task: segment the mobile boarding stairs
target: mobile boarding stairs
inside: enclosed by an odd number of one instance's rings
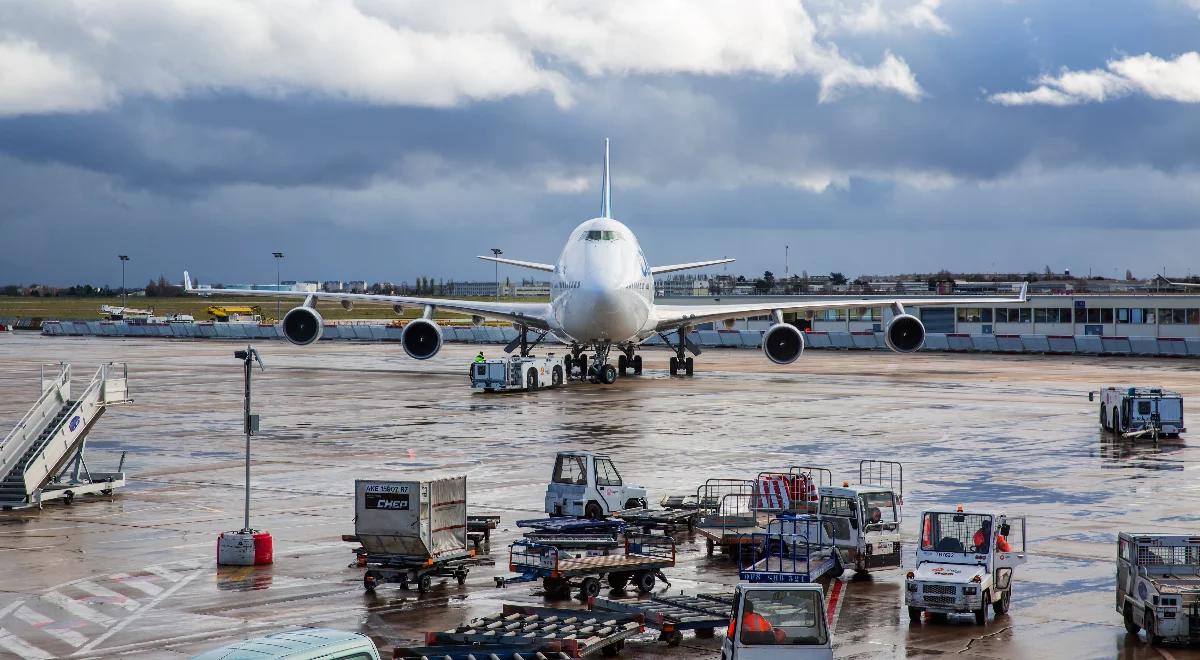
[[[41,367],[41,396],[0,445],[0,510],[10,510],[42,505],[43,501],[61,498],[69,505],[76,495],[96,493],[109,496],[115,488],[125,486],[124,453],[116,472],[90,472],[84,459],[87,435],[109,405],[129,403],[127,384],[127,364],[110,363],[100,366],[89,383],[77,397],[72,398],[71,367],[66,362]]]

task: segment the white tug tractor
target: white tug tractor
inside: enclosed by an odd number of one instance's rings
[[[1122,614],[1126,630],[1133,636],[1144,629],[1148,643],[1157,644],[1166,640],[1194,643],[1200,641],[1200,537],[1180,535],[1123,533],[1119,534],[1116,593],[1116,611]]]
[[[992,511],[964,511],[961,505],[955,511],[931,510],[922,513],[920,541],[916,553],[917,566],[906,574],[905,604],[912,622],[920,622],[923,611],[933,618],[944,619],[947,614],[972,613],[979,625],[985,624],[989,605],[997,616],[1006,613],[1010,607],[1013,570],[1017,566],[1025,563],[1025,518]]]
[[[552,516],[569,516],[596,519],[607,517],[618,511],[647,507],[646,488],[625,483],[609,457],[585,451],[558,452],[551,481],[547,486],[545,497],[545,512]]]

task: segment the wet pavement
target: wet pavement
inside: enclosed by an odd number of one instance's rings
[[[186,657],[224,643],[302,624],[366,632],[390,655],[392,645],[420,643],[424,633],[499,610],[503,601],[574,607],[565,601],[547,602],[531,584],[496,589],[491,577],[504,574],[515,520],[538,516],[553,456],[560,448],[608,451],[627,480],[648,487],[653,501],[661,494],[692,491],[707,477],[739,477],[798,464],[829,465],[837,479],[853,478],[861,457],[904,461],[905,536],[915,539],[917,513],[927,505],[985,505],[1029,518],[1029,563],[1017,570],[1011,612],[977,627],[970,618],[910,626],[902,606],[903,573],[894,571],[844,581],[833,632],[838,657],[957,655],[968,657],[1198,658],[1200,652],[1172,645],[1156,649],[1125,633],[1113,602],[1117,531],[1195,533],[1200,526],[1199,451],[1187,438],[1134,446],[1102,434],[1086,391],[1108,384],[1160,385],[1181,391],[1189,402],[1200,401],[1200,373],[1192,360],[812,352],[784,368],[749,350],[709,350],[699,357],[694,379],[666,378],[666,351],[646,350],[647,375],[606,386],[580,385],[528,394],[473,394],[466,382],[467,362],[479,347],[448,346],[433,361],[412,362],[397,345],[330,343],[304,349],[272,341],[259,345],[268,370],[255,374],[254,406],[264,429],[254,440],[253,523],[275,535],[276,563],[268,568],[216,568],[215,536],[241,526],[241,365],[228,342],[44,337],[18,333],[0,336],[0,425],[10,429],[37,397],[39,363],[72,361],[77,384],[104,360],[128,361],[133,405],[108,410],[90,436],[88,462],[94,470],[112,469],[125,450],[129,485],[111,501],[80,498],[73,504],[0,514],[0,655],[7,657]],[[464,588],[450,582],[422,596],[389,585],[367,595],[343,534],[353,532],[353,479],[411,479],[467,474],[471,512],[503,516],[489,553],[497,565],[473,569]],[[706,557],[703,540],[679,535],[679,567],[666,570],[671,592],[712,591],[737,581],[732,561]],[[648,633],[626,647],[621,657],[717,657],[720,640],[686,639],[671,649]]]

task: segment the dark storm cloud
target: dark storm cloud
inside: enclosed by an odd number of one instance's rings
[[[820,103],[821,81],[813,76],[657,74],[589,75],[572,63],[559,68],[572,79],[572,105],[561,105],[547,90],[436,108],[377,103],[319,94],[261,95],[221,89],[167,99],[134,93],[106,110],[0,117],[0,231],[9,252],[0,262],[0,281],[108,281],[115,253],[135,251],[142,276],[174,275],[184,267],[224,281],[271,279],[270,250],[285,249],[292,277],[408,280],[417,275],[490,278],[491,268],[472,257],[497,244],[516,257],[551,261],[569,227],[596,212],[600,140],[614,138],[614,213],[634,227],[654,262],[732,255],[749,272],[779,265],[761,246],[794,242],[813,268],[881,273],[944,267],[1037,269],[1049,262],[1127,263],[1111,237],[1141,229],[1137,250],[1167,250],[1192,228],[1199,195],[1200,141],[1195,105],[1136,96],[1076,107],[1008,107],[987,101],[992,91],[1028,89],[1032,79],[1063,67],[1086,71],[1121,53],[1178,54],[1200,44],[1200,19],[1180,2],[1145,5],[1113,2],[950,3],[939,12],[950,30],[832,35],[850,62],[875,63],[892,51],[914,71],[923,95],[918,100],[872,88],[846,88],[835,101]],[[84,247],[50,273],[44,264],[62,247],[52,236],[69,236]]]

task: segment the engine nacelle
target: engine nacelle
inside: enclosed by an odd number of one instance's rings
[[[427,319],[419,318],[408,323],[404,328],[401,334],[401,342],[405,351],[410,357],[420,360],[429,359],[438,353],[442,345],[442,335],[439,325]]]
[[[790,364],[800,357],[805,347],[804,335],[794,326],[786,323],[779,323],[772,326],[764,333],[762,347],[764,354],[773,362],[777,364]]]
[[[926,334],[924,326],[920,320],[910,314],[902,314],[894,317],[888,325],[885,334],[885,342],[892,351],[903,353],[910,353],[919,350],[923,345]]]
[[[290,310],[285,315],[282,322],[282,330],[286,339],[296,345],[302,346],[311,344],[320,339],[323,333],[323,317],[314,309],[303,305]]]

